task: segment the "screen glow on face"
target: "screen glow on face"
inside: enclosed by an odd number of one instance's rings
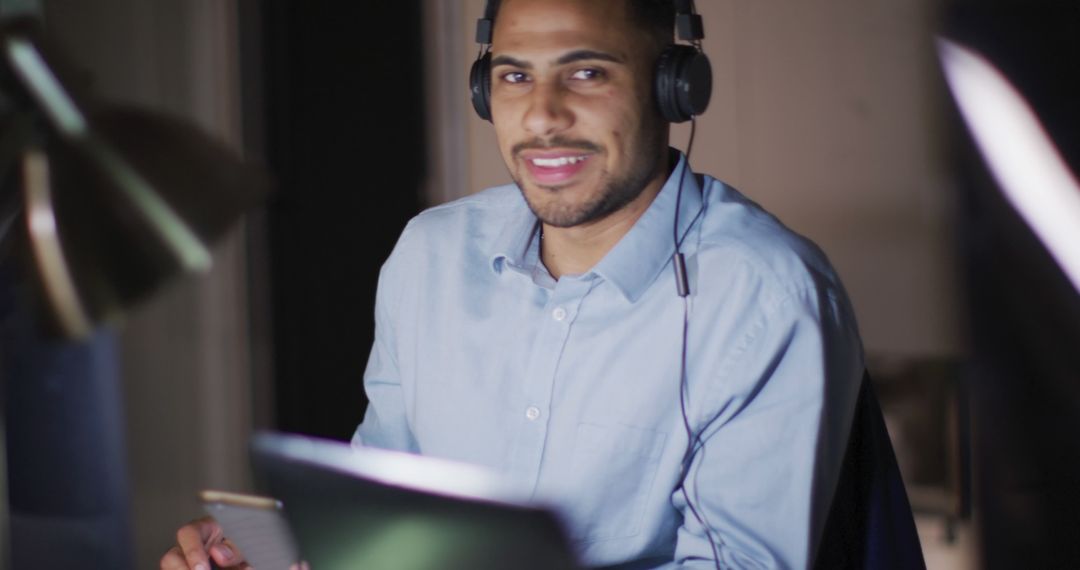
[[[986,163],[1008,200],[1043,243],[1076,288],[1080,293],[1080,185],[1025,99],[1006,77],[985,58],[969,48],[945,39],[938,39],[938,53],[951,91]]]

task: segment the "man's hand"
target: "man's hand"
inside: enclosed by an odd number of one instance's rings
[[[179,529],[176,536],[177,545],[167,551],[160,562],[160,570],[211,570],[210,557],[220,568],[241,570],[253,568],[246,563],[242,554],[234,544],[223,536],[223,531],[216,521],[209,516],[191,522]]]

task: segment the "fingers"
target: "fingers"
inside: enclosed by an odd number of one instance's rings
[[[240,551],[232,541],[222,538],[220,542],[210,547],[210,553],[216,563],[223,568],[237,568],[242,569],[247,568],[251,568],[245,561],[244,557]]]
[[[233,542],[225,538],[219,524],[212,517],[205,517],[191,522],[179,529],[176,536],[177,544],[164,554],[160,562],[160,570],[211,570],[211,560],[222,569],[251,570],[251,566],[247,564],[243,555]],[[306,567],[301,570],[311,570]]]
[[[221,544],[211,547],[211,555],[220,568],[234,570],[255,570],[240,557],[235,555],[236,551],[234,546],[230,548],[228,553],[220,551],[226,546]],[[178,545],[168,551],[162,559],[160,563],[161,570],[191,570],[195,567],[189,565],[188,560]],[[298,570],[310,570],[306,563],[301,566],[297,566]],[[207,570],[211,567],[207,566]]]
[[[159,565],[161,570],[189,570],[189,567],[183,554],[183,553],[178,546],[175,546],[167,551],[161,560]]]
[[[194,570],[211,570],[209,558],[208,547],[220,541],[222,532],[219,525],[211,518],[203,518],[191,522],[179,529],[176,536],[178,548],[187,566],[179,567]]]
[[[167,551],[160,562],[160,570],[211,570],[211,557],[219,567],[239,570],[252,568],[245,561],[243,556],[235,545],[224,537],[221,528],[213,518],[207,517],[190,522],[179,529],[176,536],[177,545]]]

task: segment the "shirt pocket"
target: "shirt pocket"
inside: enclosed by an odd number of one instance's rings
[[[640,532],[647,499],[654,481],[666,436],[663,432],[623,425],[600,425],[583,422],[579,424],[574,449],[572,466],[576,489],[570,509],[570,515],[574,522],[573,539],[579,542],[588,542],[629,537]]]

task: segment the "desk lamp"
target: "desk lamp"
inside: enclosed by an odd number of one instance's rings
[[[210,244],[267,192],[268,178],[261,169],[244,163],[222,143],[185,121],[154,112],[111,103],[92,96],[82,75],[46,42],[36,21],[27,17],[0,21],[0,255],[15,263],[19,290],[26,291],[43,330],[70,339],[86,339],[101,323],[118,321],[126,309],[145,298],[176,274],[207,271],[211,265]],[[10,564],[4,420],[0,413],[0,569]],[[0,377],[0,395],[5,385]]]

